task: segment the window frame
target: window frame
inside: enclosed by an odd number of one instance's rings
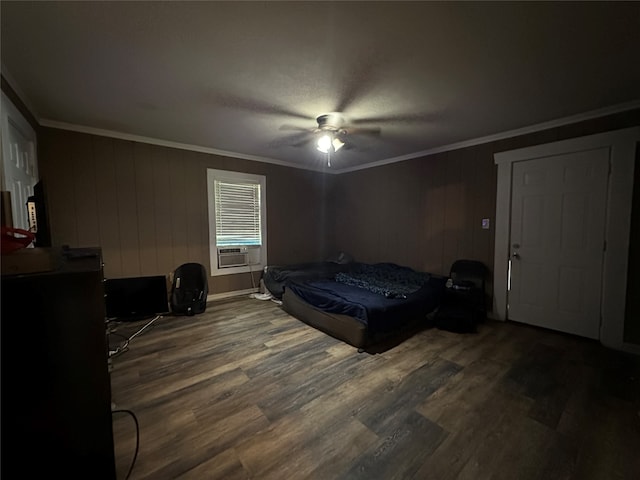
[[[209,238],[210,256],[211,276],[229,275],[243,273],[249,273],[262,270],[267,263],[267,231],[266,198],[266,176],[240,172],[207,168],[207,191],[209,226]],[[261,238],[262,244],[258,247],[252,247],[260,249],[260,262],[244,266],[220,268],[218,268],[218,247],[216,243],[216,217],[215,184],[215,180],[231,183],[252,183],[260,185],[260,222]],[[221,248],[232,248],[226,246]]]

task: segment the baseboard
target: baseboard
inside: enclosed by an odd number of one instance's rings
[[[219,293],[215,294],[211,294],[206,297],[208,302],[220,300],[230,298],[248,295],[252,293],[256,293],[260,290],[257,288],[250,288],[252,289],[239,290]]]

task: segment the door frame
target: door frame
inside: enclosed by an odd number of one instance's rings
[[[608,184],[605,230],[606,249],[603,260],[600,342],[608,347],[640,354],[640,347],[623,341],[624,330],[629,243],[636,143],[640,140],[640,126],[620,130],[512,150],[494,154],[494,162],[498,167],[497,179],[494,266],[494,316],[499,320],[508,320],[508,276],[510,233],[512,172],[514,163],[544,157],[600,148],[610,148],[610,172]]]

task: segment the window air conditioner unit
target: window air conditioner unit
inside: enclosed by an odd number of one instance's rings
[[[244,266],[248,266],[249,256],[248,247],[222,247],[218,249],[218,268],[224,268]]]

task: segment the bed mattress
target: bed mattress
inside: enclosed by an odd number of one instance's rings
[[[445,278],[431,277],[420,289],[403,297],[390,298],[380,294],[355,286],[326,279],[303,281],[292,281],[288,283],[287,288],[304,302],[326,313],[348,316],[353,318],[364,325],[371,335],[382,334],[394,331],[411,321],[423,319],[439,305],[445,286]]]
[[[264,284],[268,291],[277,299],[281,299],[283,295],[285,287],[290,281],[302,281],[318,279],[330,279],[334,278],[336,274],[346,271],[351,267],[347,264],[340,264],[332,262],[312,262],[283,266],[268,266],[265,270],[263,277]]]

